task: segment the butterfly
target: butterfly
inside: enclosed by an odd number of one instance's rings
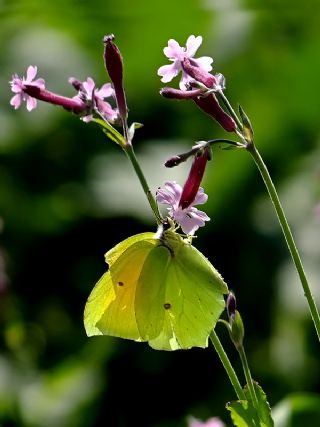
[[[222,277],[203,254],[196,249],[188,238],[184,238],[172,228],[165,231],[161,229],[156,233],[147,232],[130,237],[118,244],[104,255],[109,268],[94,287],[85,306],[84,319],[85,330],[88,336],[107,335],[148,343],[153,349],[166,350],[188,349],[194,347],[207,347],[208,337],[225,307],[224,294],[228,293],[227,286]]]

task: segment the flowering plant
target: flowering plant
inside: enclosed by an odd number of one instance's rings
[[[252,379],[244,347],[244,324],[237,308],[235,295],[229,291],[225,282],[211,264],[193,245],[194,234],[210,220],[209,216],[194,206],[206,203],[208,196],[201,185],[205,170],[211,157],[212,146],[222,145],[248,152],[252,157],[260,172],[272,202],[303,288],[317,334],[320,339],[320,317],[289,226],[274,185],[253,139],[253,129],[248,117],[242,108],[236,114],[225,94],[225,78],[221,73],[211,74],[213,59],[206,56],[195,58],[196,52],[202,42],[202,37],[191,35],[187,40],[185,48],[171,38],[163,53],[172,63],[159,68],[158,73],[163,83],[169,83],[181,73],[179,88],[163,87],[159,93],[167,99],[192,100],[198,108],[214,120],[226,131],[233,135],[235,139],[211,139],[196,142],[189,151],[174,156],[167,160],[166,167],[175,167],[192,157],[192,164],[187,178],[183,186],[173,181],[167,181],[153,193],[150,189],[142,169],[135,155],[133,141],[136,129],[140,127],[139,123],[128,124],[128,110],[123,79],[123,59],[112,34],[104,38],[104,61],[111,83],[105,83],[99,90],[91,76],[82,82],[73,77],[68,80],[78,93],[72,97],[66,97],[47,90],[44,78],[36,78],[38,67],[29,65],[25,78],[14,74],[10,83],[14,95],[9,103],[17,110],[25,101],[28,111],[35,109],[39,100],[59,106],[77,115],[86,123],[93,122],[99,125],[105,134],[125,152],[132,165],[154,215],[157,228],[156,233],[144,233],[130,237],[107,252],[105,257],[109,268],[94,288],[87,302],[84,319],[87,335],[110,335],[147,343],[155,349],[173,350],[207,346],[210,339],[220,359],[238,399],[227,404],[233,424],[237,426],[273,426],[274,422],[266,396],[260,385]],[[218,321],[226,327],[240,358],[247,384],[242,386],[214,330]],[[214,417],[204,422],[190,417],[189,427],[212,426],[220,427],[224,424]],[[165,215],[160,212],[159,204],[167,205],[167,211]],[[225,308],[225,319],[221,318]]]

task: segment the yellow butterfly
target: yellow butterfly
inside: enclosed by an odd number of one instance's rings
[[[146,342],[155,349],[167,350],[186,349],[193,347],[207,347],[208,337],[225,307],[224,294],[228,293],[227,286],[220,275],[211,264],[191,243],[189,239],[185,239],[172,229],[155,233],[144,233],[133,236],[123,241],[106,253],[105,258],[109,268],[95,286],[86,304],[84,316],[84,322],[87,335],[108,335]]]

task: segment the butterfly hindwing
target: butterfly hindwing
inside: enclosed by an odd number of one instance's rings
[[[110,268],[97,283],[88,299],[85,309],[84,319],[86,331],[88,336],[95,335],[109,335],[136,340],[141,340],[141,338],[136,323],[134,302],[137,284],[146,257],[153,247],[155,242],[150,239],[145,239],[145,234],[152,235],[152,233],[144,233],[143,235],[139,235],[122,242],[106,254],[106,259],[110,264]]]

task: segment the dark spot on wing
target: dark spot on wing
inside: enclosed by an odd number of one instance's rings
[[[166,310],[170,309],[171,308],[171,304],[170,303],[166,303],[163,305]]]
[[[118,282],[118,286],[124,286],[124,283],[120,281]]]

